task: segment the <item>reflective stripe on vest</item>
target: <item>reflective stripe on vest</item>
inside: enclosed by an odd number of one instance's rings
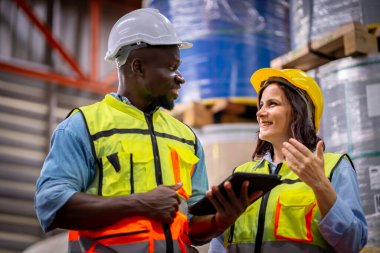
[[[262,252],[279,253],[326,253],[325,250],[317,246],[311,244],[299,243],[294,242],[290,243],[287,241],[272,241],[270,242],[263,242],[262,248]],[[239,252],[244,253],[246,252],[253,253],[255,248],[255,243],[242,243],[240,244],[234,244],[230,245],[228,252]]]
[[[86,193],[107,196],[125,196],[130,194],[147,192],[155,188],[160,184],[171,185],[182,181],[183,187],[177,192],[182,198],[182,203],[192,194],[191,177],[194,166],[199,160],[196,155],[196,138],[191,129],[168,114],[158,109],[151,115],[145,114],[136,108],[123,103],[107,94],[104,100],[95,104],[83,107],[76,110],[82,113],[92,140],[92,145],[94,156],[98,162],[98,168],[95,178]],[[154,248],[170,247],[171,242],[165,241],[172,237],[175,252],[185,252],[190,242],[187,236],[187,210],[186,205],[181,204],[175,220],[170,227],[169,234],[163,232],[163,225],[143,217],[126,218],[124,220],[104,229],[95,231],[79,231],[79,238],[71,237],[70,246],[72,250],[79,248],[83,251],[71,251],[74,252],[119,252],[117,249],[122,249],[120,252],[146,252],[140,249],[148,248],[148,252],[153,252]],[[73,231],[72,234],[78,233]]]
[[[248,207],[244,214],[239,217],[234,226],[227,230],[225,238],[225,245],[229,248],[229,252],[252,252],[259,253],[276,252],[275,248],[279,245],[290,248],[281,252],[332,252],[331,248],[323,238],[318,229],[318,223],[321,217],[316,201],[315,196],[311,188],[300,180],[297,175],[292,172],[285,163],[278,165],[276,172],[282,176],[283,183],[278,186]],[[271,173],[268,161],[255,161],[244,164],[235,169],[235,172],[241,172],[262,173],[266,174]],[[324,154],[325,166],[325,175],[331,180],[332,174],[336,166],[345,155],[327,153]],[[262,228],[259,224],[263,224]]]
[[[145,253],[166,252],[166,243],[165,238],[161,224],[143,217],[133,217],[124,219],[110,226],[103,229],[88,231],[69,231],[69,245],[70,253],[113,252],[137,252]],[[187,217],[179,212],[170,227],[172,233],[173,243],[173,252],[187,252],[191,248],[189,240],[187,236],[188,230],[188,224]]]

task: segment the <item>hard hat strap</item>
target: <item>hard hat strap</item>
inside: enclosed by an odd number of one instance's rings
[[[137,42],[137,43],[130,45],[125,46],[121,48],[115,58],[116,63],[118,68],[119,68],[125,64],[128,57],[131,51],[139,48],[143,48],[148,46],[149,45],[143,42]]]

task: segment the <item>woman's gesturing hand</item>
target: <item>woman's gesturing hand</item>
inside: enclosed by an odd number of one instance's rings
[[[316,154],[314,155],[308,148],[298,141],[292,138],[288,142],[284,142],[283,145],[282,152],[288,165],[293,172],[298,175],[300,179],[314,189],[327,180],[328,180],[325,175],[324,165],[323,150],[323,141],[318,141],[316,149]]]

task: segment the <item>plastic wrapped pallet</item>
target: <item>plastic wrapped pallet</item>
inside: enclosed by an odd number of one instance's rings
[[[158,9],[172,21],[180,37],[193,43],[194,47],[188,50],[181,50],[182,62],[180,70],[187,82],[180,91],[180,97],[178,102],[185,102],[218,98],[224,98],[253,99],[256,95],[249,81],[250,77],[255,70],[270,66],[270,60],[289,51],[288,24],[288,0],[273,0],[269,1],[261,0],[223,0],[219,1],[207,0],[194,0],[190,1],[176,0],[152,0],[147,2],[146,6]]]
[[[318,75],[318,81],[321,86],[324,95],[325,103],[325,108],[322,120],[322,130],[323,138],[326,144],[326,151],[342,153],[348,153],[354,162],[358,179],[361,199],[363,208],[368,221],[372,225],[370,226],[369,241],[372,247],[377,247],[380,251],[380,238],[372,224],[380,224],[380,127],[380,54],[375,54],[364,57],[356,58],[345,58],[331,62],[316,69],[313,73]]]
[[[302,0],[290,0],[290,17],[291,49],[295,50],[306,46],[308,42],[322,37],[328,33],[333,31],[346,24],[355,21],[371,26],[380,25],[380,1],[376,0]]]

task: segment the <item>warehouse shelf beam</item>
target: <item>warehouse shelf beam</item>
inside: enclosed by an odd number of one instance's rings
[[[60,85],[67,86],[92,92],[101,94],[114,90],[113,84],[118,80],[117,71],[113,71],[100,78],[99,73],[99,64],[98,59],[100,39],[100,31],[101,5],[104,0],[89,0],[91,37],[91,46],[88,59],[90,68],[89,73],[85,73],[75,59],[66,51],[61,43],[52,33],[51,29],[35,15],[32,6],[29,5],[26,0],[16,0],[15,2],[31,22],[43,35],[48,45],[56,51],[70,67],[75,74],[71,75],[54,72],[38,68],[34,68],[29,66],[23,66],[12,60],[0,59],[0,70],[9,72],[50,82]],[[127,11],[131,11],[141,7],[141,0],[136,0],[126,3],[123,1],[113,0],[108,3],[123,8]]]
[[[45,37],[47,41],[52,47],[52,48],[57,50],[58,52],[66,61],[71,67],[79,76],[79,77],[84,79],[85,77],[84,73],[82,71],[79,66],[76,62],[65,50],[61,45],[57,39],[52,35],[51,31],[44,23],[39,20],[33,12],[31,7],[23,0],[16,0],[17,3],[19,7],[23,10],[26,15],[37,28],[42,32]]]
[[[98,76],[98,59],[97,54],[98,56],[99,42],[99,37],[100,9],[100,0],[92,0],[90,8],[91,18],[91,38],[92,44],[90,58],[91,65],[90,80],[95,81],[93,80],[97,80]]]
[[[59,74],[51,72],[45,71],[29,68],[22,67],[14,65],[0,61],[0,69],[3,70],[39,79],[49,81],[66,86],[77,88],[94,92],[102,94],[106,92],[107,93],[111,91],[112,87],[107,84],[109,83],[102,83],[94,81],[91,81],[87,79],[75,79]],[[93,88],[96,87],[96,89]]]

